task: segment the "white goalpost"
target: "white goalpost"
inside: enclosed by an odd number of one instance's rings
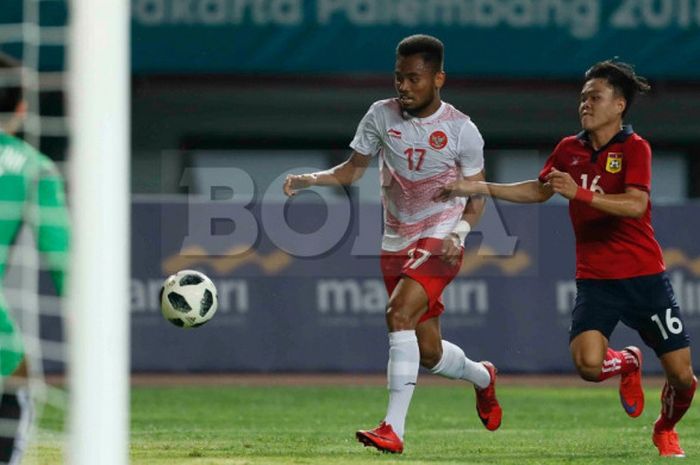
[[[130,75],[129,52],[129,0],[72,0],[70,4],[69,61],[69,109],[71,129],[70,186],[69,196],[73,221],[72,255],[68,291],[68,333],[70,390],[68,463],[72,465],[123,465],[128,463],[129,381],[129,236],[129,89]]]

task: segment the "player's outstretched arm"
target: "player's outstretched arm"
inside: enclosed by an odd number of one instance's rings
[[[553,191],[570,200],[575,200],[587,203],[593,207],[606,213],[616,216],[636,218],[643,216],[646,211],[649,201],[649,197],[648,193],[642,190],[631,187],[626,188],[625,193],[619,194],[605,194],[591,191],[578,186],[568,173],[553,169],[545,178],[552,187]]]
[[[328,170],[314,173],[310,173],[299,175],[288,175],[285,181],[283,188],[285,194],[290,197],[296,194],[298,190],[307,188],[313,186],[324,186],[349,185],[362,177],[371,160],[370,156],[364,155],[354,151],[350,157],[344,162]]]
[[[473,227],[478,223],[482,216],[485,208],[486,202],[485,196],[482,195],[472,194],[467,204],[463,213],[463,219],[469,223]],[[477,183],[485,183],[485,176],[483,170],[481,172],[473,176],[467,177],[462,180]]]
[[[457,263],[461,254],[461,250],[465,244],[466,237],[474,226],[478,223],[483,213],[485,206],[485,197],[478,195],[472,195],[464,210],[460,221],[454,231],[443,240],[442,249],[442,259],[452,265]],[[464,178],[464,180],[475,182],[478,181],[486,181],[483,170],[475,175]]]
[[[444,202],[452,198],[460,196],[483,195],[518,203],[539,203],[548,200],[554,193],[550,185],[542,183],[538,180],[531,180],[515,183],[506,184],[477,181],[463,179],[448,184],[442,187],[438,193],[432,198],[436,201],[440,201]]]

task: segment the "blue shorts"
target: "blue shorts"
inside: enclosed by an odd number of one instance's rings
[[[653,349],[658,356],[690,345],[689,337],[685,329],[670,281],[666,273],[624,279],[578,279],[575,305],[572,315],[572,323],[570,331],[570,341],[584,331],[597,330],[609,339],[615,327],[619,321],[637,331],[646,345]]]

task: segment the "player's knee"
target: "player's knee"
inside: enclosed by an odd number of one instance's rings
[[[683,390],[690,388],[693,382],[694,378],[694,374],[691,366],[688,366],[681,369],[673,372],[667,373],[667,379],[669,384],[675,388]]]
[[[421,345],[419,341],[420,359],[420,364],[425,368],[430,369],[434,367],[438,364],[442,357],[442,349],[441,344],[436,345],[432,344],[422,344]]]
[[[587,356],[583,354],[574,357],[574,363],[579,376],[586,381],[595,382],[599,381],[602,367],[602,362],[594,357]]]
[[[393,296],[389,301],[386,308],[386,320],[389,331],[411,330],[415,329],[418,323],[419,315],[414,313],[411,309],[414,307],[407,299],[400,295],[398,296]]]
[[[390,331],[397,331],[415,329],[415,324],[411,316],[402,311],[400,306],[391,303],[387,305],[386,316],[386,320],[387,326]]]

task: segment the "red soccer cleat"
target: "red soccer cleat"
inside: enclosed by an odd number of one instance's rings
[[[660,456],[667,457],[673,457],[682,458],[686,457],[684,450],[680,446],[679,440],[677,432],[673,429],[664,431],[654,432],[652,438],[653,442],[658,449]]]
[[[476,398],[476,410],[481,421],[488,430],[494,431],[500,427],[502,419],[502,410],[496,397],[495,387],[497,370],[491,362],[485,361],[481,362],[488,371],[491,379],[490,383],[486,388],[482,389],[475,386]]]
[[[632,346],[627,346],[622,351],[624,356],[633,356],[636,360],[637,368],[633,371],[627,374],[623,374],[620,381],[619,392],[621,403],[626,413],[631,417],[637,417],[641,415],[644,409],[644,393],[641,380],[642,354],[639,348]]]
[[[390,425],[383,421],[382,421],[377,428],[370,430],[360,430],[356,432],[356,437],[358,441],[365,445],[365,447],[370,446],[374,447],[382,452],[395,453],[399,454],[403,452],[403,442],[396,434]]]

